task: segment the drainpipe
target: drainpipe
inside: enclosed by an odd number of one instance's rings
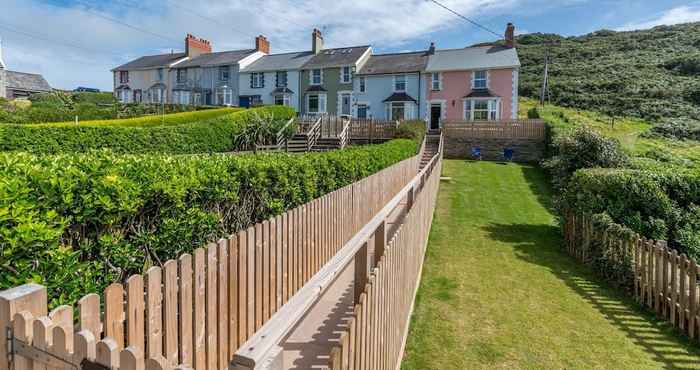
[[[418,115],[417,117],[420,121],[421,117],[421,101],[422,103],[421,97],[422,93],[421,86],[421,74],[422,73],[418,72],[418,90],[419,94],[418,99]]]

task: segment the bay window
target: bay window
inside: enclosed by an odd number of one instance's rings
[[[232,89],[228,88],[219,88],[216,92],[216,101],[218,105],[226,105],[228,106],[233,104],[233,100]]]
[[[274,104],[276,105],[289,106],[290,104],[290,96],[287,94],[279,94],[274,96]]]
[[[388,108],[389,112],[388,113],[389,119],[393,121],[397,120],[401,120],[405,119],[405,111],[406,111],[404,102],[390,102]]]
[[[326,113],[326,94],[311,94],[307,96],[307,112],[311,114]]]
[[[470,121],[492,121],[500,119],[500,114],[499,107],[500,103],[498,99],[464,99],[464,119]]]

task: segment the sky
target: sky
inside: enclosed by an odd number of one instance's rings
[[[113,88],[110,69],[143,55],[150,55],[183,50],[185,35],[189,33],[211,41],[214,51],[253,48],[255,35],[262,34],[270,40],[272,53],[309,50],[312,28],[322,29],[326,47],[372,45],[375,53],[425,50],[432,41],[440,48],[455,48],[498,39],[495,35],[471,24],[428,0],[117,0],[0,0],[0,36],[2,40],[2,57],[9,70],[42,74],[54,88],[71,89],[79,86],[94,87],[109,91]],[[628,30],[649,28],[658,25],[700,21],[700,1],[647,0],[438,0],[443,4],[500,35],[509,21],[514,23],[518,34],[538,32],[556,33],[568,36],[581,35],[601,29]]]

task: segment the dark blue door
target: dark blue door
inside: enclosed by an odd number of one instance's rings
[[[250,105],[250,97],[241,96],[239,99],[239,106],[241,107],[248,108]]]

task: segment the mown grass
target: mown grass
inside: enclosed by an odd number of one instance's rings
[[[453,180],[442,183],[421,282],[402,368],[407,370],[446,369],[615,369],[700,368],[700,350],[679,336],[666,324],[656,320],[623,294],[601,282],[588,268],[577,263],[562,250],[562,241],[554,216],[549,210],[551,194],[544,173],[535,167],[483,162],[445,161],[444,174]]]
[[[606,115],[591,111],[560,107],[548,104],[543,107],[538,105],[538,101],[521,97],[519,107],[519,117],[527,117],[527,111],[536,106],[542,119],[546,121],[556,130],[568,131],[581,126],[587,126],[595,129],[606,136],[619,140],[622,146],[629,154],[642,157],[648,156],[655,157],[660,153],[666,152],[680,158],[700,163],[700,143],[692,140],[674,140],[663,138],[653,138],[643,137],[642,134],[652,129],[652,124],[642,119],[626,117],[617,117],[613,119]]]

